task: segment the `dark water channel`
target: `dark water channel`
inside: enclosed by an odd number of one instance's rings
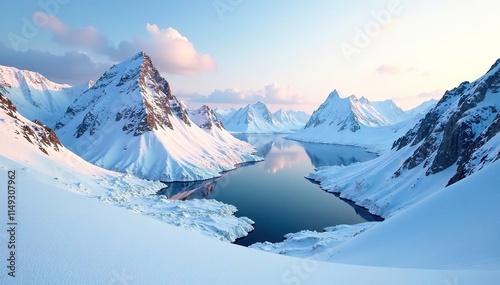
[[[283,135],[242,135],[234,135],[250,143],[256,147],[259,155],[265,157],[264,161],[243,166],[233,171],[228,172],[218,178],[202,181],[168,183],[169,187],[159,192],[173,199],[214,199],[234,205],[238,208],[237,216],[246,216],[255,221],[254,230],[247,237],[237,240],[236,244],[247,246],[256,242],[268,241],[273,242],[282,241],[285,234],[305,230],[314,230],[321,231],[326,227],[341,224],[353,224],[369,221],[382,220],[378,217],[371,215],[367,210],[341,199],[335,195],[321,190],[318,185],[304,178],[306,174],[313,172],[316,167],[335,165],[348,165],[355,162],[360,162],[372,159],[377,155],[356,147],[333,145],[305,143],[283,139]]]

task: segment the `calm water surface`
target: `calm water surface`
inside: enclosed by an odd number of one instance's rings
[[[254,226],[255,230],[246,237],[238,240],[234,243],[246,246],[258,242],[268,241],[273,242],[282,241],[285,234],[305,230],[312,230],[321,231],[326,227],[341,224],[353,224],[369,221],[381,220],[380,218],[372,215],[366,210],[323,190],[316,184],[304,178],[306,174],[313,172],[316,167],[335,165],[348,165],[355,162],[360,162],[373,159],[376,155],[356,147],[296,142],[284,139],[282,135],[242,135],[234,135],[252,144],[258,149],[258,155],[265,157],[264,161],[245,165],[233,171],[225,173],[219,178],[203,181],[180,183],[168,183],[170,187],[158,192],[172,199],[214,199],[234,205],[238,208],[237,216],[245,216],[255,221]]]

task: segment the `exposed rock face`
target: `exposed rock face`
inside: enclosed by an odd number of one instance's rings
[[[11,101],[7,98],[1,93],[0,94],[0,108],[4,110],[6,114],[13,118],[17,119],[16,112],[17,114],[17,110],[16,108]]]
[[[36,146],[44,153],[48,155],[47,148],[51,148],[58,151],[63,147],[57,136],[54,131],[50,128],[42,124],[40,121],[36,120],[31,124],[26,124],[21,121],[18,117],[16,108],[10,100],[0,93],[0,108],[9,116],[15,119],[18,119],[19,130],[17,132],[21,134],[27,141]]]
[[[170,117],[175,116],[181,119],[186,125],[190,126],[187,111],[176,97],[172,95],[168,82],[164,79],[153,65],[149,56],[141,52],[128,62],[113,66],[95,84],[68,107],[64,116],[57,124],[55,129],[57,130],[65,126],[67,122],[71,120],[81,112],[86,111],[85,115],[74,135],[78,138],[88,131],[91,136],[102,128],[102,114],[98,114],[99,104],[104,101],[100,98],[112,96],[116,98],[105,100],[112,106],[114,121],[123,123],[122,130],[126,133],[133,133],[134,137],[160,128],[174,129]],[[140,91],[140,96],[134,96],[134,91]]]
[[[204,105],[198,109],[189,111],[189,118],[199,127],[205,130],[211,130],[215,128],[224,129],[224,126],[222,122],[211,108],[205,105]]]
[[[448,184],[456,182],[474,172],[478,165],[477,160],[482,161],[483,165],[487,161],[495,161],[499,156],[491,157],[485,154],[482,147],[499,132],[500,86],[500,61],[499,59],[485,75],[473,83],[465,82],[455,89],[446,92],[444,96],[432,110],[412,129],[404,136],[394,142],[393,148],[400,149],[408,145],[418,146],[412,155],[403,164],[395,174],[396,178],[405,169],[412,169],[422,164],[428,175],[437,173],[457,164],[457,172],[450,180]]]

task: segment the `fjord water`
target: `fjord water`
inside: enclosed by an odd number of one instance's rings
[[[321,231],[326,227],[342,224],[353,224],[369,221],[381,220],[380,218],[372,215],[366,210],[323,190],[316,184],[303,177],[317,167],[335,165],[347,165],[372,159],[377,156],[358,147],[307,143],[298,142],[284,139],[284,135],[240,134],[235,136],[250,143],[258,149],[258,155],[265,157],[264,161],[243,166],[235,170],[225,173],[221,177],[204,181],[168,183],[169,187],[159,192],[159,194],[167,195],[169,199],[191,199],[198,198],[215,199],[225,203],[235,205],[238,209],[237,216],[245,216],[255,221],[254,230],[248,236],[238,240],[234,243],[246,246],[258,242],[278,242],[283,240],[285,234],[306,230],[312,230]]]

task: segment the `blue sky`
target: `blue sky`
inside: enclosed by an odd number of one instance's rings
[[[2,22],[0,29],[0,64],[37,71],[56,82],[75,84],[97,78],[114,63],[127,59],[140,50],[146,51],[171,85],[174,92],[195,107],[204,103],[217,107],[238,106],[259,100],[269,104],[271,108],[300,109],[312,112],[334,88],[345,96],[353,94],[375,100],[392,99],[405,110],[431,98],[438,98],[447,90],[466,80],[473,80],[482,75],[500,55],[500,32],[499,1],[400,1],[394,0],[374,1],[311,1],[285,0],[269,1],[255,0],[155,1],[105,1],[41,0],[11,4],[0,3]]]

